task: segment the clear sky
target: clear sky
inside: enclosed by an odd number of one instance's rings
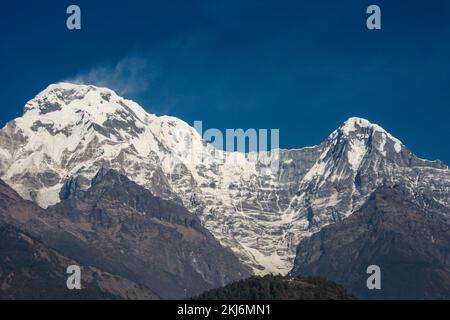
[[[284,149],[318,144],[333,130],[349,117],[358,116],[379,124],[401,140],[420,157],[443,160],[450,165],[449,136],[450,132],[450,0],[407,1],[401,0],[337,0],[285,1],[246,0],[120,1],[42,0],[38,1],[2,1],[0,5],[0,57],[1,61],[0,94],[1,108],[0,125],[20,115],[26,102],[49,84],[65,80],[76,80],[110,87],[126,97],[137,101],[150,112],[177,116],[192,125],[195,120],[202,120],[204,128],[252,128],[280,128],[280,144]],[[82,30],[69,32],[66,27],[66,7],[71,4],[80,5],[82,14]],[[366,8],[371,4],[380,5],[382,12],[382,31],[369,31],[366,27]]]

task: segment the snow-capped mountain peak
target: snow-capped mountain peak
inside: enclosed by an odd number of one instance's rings
[[[166,180],[166,174],[174,170],[187,171],[198,177],[197,172],[190,167],[201,157],[204,144],[198,132],[182,120],[167,116],[158,116],[148,113],[135,102],[122,98],[110,89],[92,86],[67,83],[52,84],[26,104],[23,116],[8,123],[0,135],[0,151],[4,156],[0,161],[0,173],[6,181],[18,181],[15,188],[24,198],[33,200],[45,208],[59,202],[59,192],[69,177],[80,175],[84,177],[82,188],[88,188],[88,182],[101,167],[110,167],[126,174],[142,185],[160,190],[151,190],[158,196],[178,198]],[[126,172],[129,166],[133,166],[133,173]],[[34,177],[40,172],[39,178]]]
[[[82,85],[67,83],[52,84],[26,104],[22,119],[30,121],[37,120],[47,120],[47,122],[53,122],[60,127],[77,124],[81,121],[85,119],[98,124],[102,124],[114,117],[118,119],[136,122],[145,122],[149,116],[145,110],[133,101],[124,99],[120,97],[113,91],[109,89],[97,87],[90,85]]]
[[[386,156],[387,149],[386,148],[386,143],[390,143],[393,147],[394,151],[398,153],[402,151],[402,142],[393,136],[380,126],[362,118],[353,117],[345,121],[346,122],[330,135],[329,139],[344,138],[360,145],[355,147],[355,153],[358,154],[362,153],[361,147],[363,143],[367,146],[372,143],[379,152]]]
[[[123,98],[107,88],[66,83],[60,83],[49,87],[27,103],[24,115],[8,123],[0,132],[0,177],[24,197],[46,207],[56,204],[63,198],[75,196],[88,188],[93,177],[103,168],[113,169],[151,191],[154,195],[181,203],[200,218],[202,222],[222,244],[232,249],[244,262],[253,267],[256,273],[286,273],[291,268],[298,242],[325,226],[349,215],[360,206],[377,187],[383,185],[403,184],[420,203],[438,202],[442,205],[449,206],[450,175],[447,167],[441,163],[419,159],[400,142],[381,127],[362,118],[350,118],[317,147],[280,151],[280,171],[270,174],[262,174],[262,164],[244,160],[244,156],[239,164],[204,161],[203,155],[211,152],[212,146],[207,145],[196,130],[183,121],[173,117],[152,115],[134,102]]]
[[[343,132],[347,133],[347,134],[356,130],[359,128],[369,128],[378,131],[387,133],[386,132],[383,128],[376,124],[371,123],[369,120],[363,118],[357,117],[352,117],[350,118],[344,122],[344,124],[340,127]]]

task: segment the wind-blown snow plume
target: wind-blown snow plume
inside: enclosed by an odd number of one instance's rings
[[[149,88],[151,80],[154,78],[155,68],[150,66],[149,62],[145,59],[138,56],[127,56],[115,64],[111,65],[99,65],[94,67],[87,71],[80,73],[64,81],[79,84],[93,85],[103,87],[107,87],[112,89],[121,95],[131,95],[143,92]]]

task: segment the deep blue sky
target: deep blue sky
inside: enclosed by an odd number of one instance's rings
[[[450,164],[449,140],[450,128],[450,0],[411,1],[397,0],[362,0],[266,1],[262,0],[148,1],[59,1],[2,1],[0,5],[1,60],[0,95],[1,106],[0,125],[20,115],[25,103],[50,83],[74,78],[110,86],[138,102],[151,112],[177,116],[192,124],[194,120],[203,120],[205,128],[280,128],[280,147],[289,148],[318,144],[343,121],[352,116],[364,117],[382,126],[402,141],[419,156],[431,159],[439,158]],[[66,7],[77,3],[82,9],[82,31],[66,30]],[[366,7],[377,3],[382,9],[382,31],[366,30]]]

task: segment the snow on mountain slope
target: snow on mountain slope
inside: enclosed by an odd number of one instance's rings
[[[277,272],[285,273],[291,269],[298,241],[316,232],[326,225],[341,220],[357,209],[378,186],[401,184],[418,204],[431,210],[439,210],[439,206],[450,207],[450,172],[443,163],[418,159],[399,141],[379,126],[359,118],[351,118],[335,131],[321,145],[295,150],[280,150],[279,157],[280,171],[267,171],[267,166],[257,161],[251,161],[242,154],[218,151],[204,142],[194,128],[177,118],[149,114],[134,102],[121,98],[109,89],[91,86],[62,83],[50,86],[27,104],[23,116],[8,123],[0,132],[0,177],[24,197],[47,207],[88,188],[90,181],[101,167],[115,169],[160,197],[182,203],[200,218],[205,226],[225,245],[229,247],[257,273]],[[216,161],[211,154],[234,161]]]
[[[143,184],[156,189],[158,195],[169,196],[172,192],[162,171],[172,169],[172,159],[158,159],[159,155],[171,154],[178,142],[171,136],[171,129],[174,125],[183,134],[198,136],[196,140],[202,143],[196,131],[180,120],[168,117],[157,117],[147,113],[134,102],[119,97],[111,90],[89,86],[81,86],[63,83],[58,85],[52,85],[27,104],[23,116],[7,124],[2,131],[2,151],[6,156],[3,177],[13,185],[24,197],[35,201],[44,207],[57,203],[59,199],[59,191],[67,179],[81,172],[87,178],[91,178],[101,166],[108,166],[132,169],[134,178]],[[157,163],[157,168],[151,167]]]

